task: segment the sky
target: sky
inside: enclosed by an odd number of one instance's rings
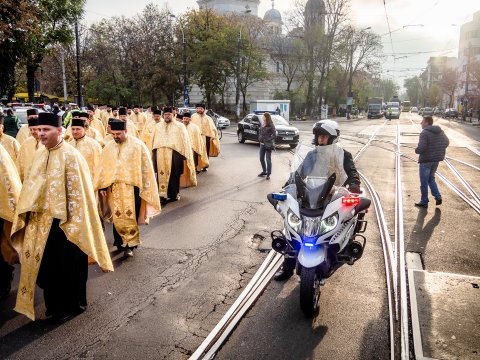
[[[458,48],[460,28],[462,24],[472,20],[473,13],[480,10],[480,0],[351,0],[350,18],[353,25],[360,29],[371,27],[371,31],[381,35],[384,53],[388,55],[384,61],[381,77],[394,80],[401,87],[405,78],[420,74],[426,66],[430,56],[458,56]],[[87,0],[86,5],[85,20],[89,25],[105,17],[122,15],[131,16],[141,11],[147,4],[152,2],[162,6],[167,6],[173,14],[180,14],[190,9],[198,8],[196,0],[155,1],[149,0]],[[275,0],[275,8],[281,12],[284,19],[288,16],[288,11],[294,5],[294,0]],[[261,0],[258,13],[261,17],[272,5],[270,0]],[[411,54],[411,53],[425,52],[422,54]],[[390,37],[387,17],[391,32]]]

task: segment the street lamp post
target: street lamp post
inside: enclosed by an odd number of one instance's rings
[[[240,117],[240,65],[241,57],[240,59],[241,41],[242,24],[241,24],[237,38],[237,54],[236,75],[236,98],[235,96],[236,102],[236,115],[237,121]],[[245,12],[243,13],[246,14],[251,13],[251,8],[250,10],[247,4]]]
[[[83,107],[83,98],[82,94],[81,77],[80,56],[80,44],[78,26],[78,22],[75,22],[75,26],[76,48],[76,55],[77,77],[77,89],[78,97],[77,101],[80,108]]]

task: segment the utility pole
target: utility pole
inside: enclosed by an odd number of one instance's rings
[[[64,55],[64,51],[62,48],[61,53],[61,57],[62,75],[63,87],[64,103],[65,107],[67,104],[67,90],[66,81],[65,68]]]
[[[237,38],[237,54],[236,75],[236,115],[237,121],[240,117],[240,59],[241,61],[240,56],[241,34],[241,30],[240,28]]]
[[[466,121],[467,109],[468,103],[469,79],[471,52],[472,46],[471,42],[469,43],[467,59],[466,71],[466,75],[465,92],[462,104],[463,121]]]
[[[76,49],[76,54],[77,76],[77,88],[78,100],[77,100],[79,108],[83,107],[83,101],[82,92],[81,79],[80,58],[80,43],[78,29],[78,20],[75,24]]]
[[[181,28],[182,32],[182,38],[183,58],[183,70],[184,100],[184,106],[187,107],[189,106],[189,98],[187,80],[187,64],[186,43],[186,39],[185,34],[183,30],[183,28]]]

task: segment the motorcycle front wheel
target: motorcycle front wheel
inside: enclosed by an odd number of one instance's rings
[[[312,317],[319,308],[318,304],[320,296],[320,282],[321,280],[317,273],[315,268],[302,268],[300,278],[300,305],[304,315],[308,318]]]

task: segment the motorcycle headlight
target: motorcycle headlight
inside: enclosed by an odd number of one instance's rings
[[[332,230],[337,226],[338,222],[338,214],[334,214],[324,219],[320,224],[320,233],[323,234],[328,232]]]
[[[299,233],[299,232],[301,228],[302,222],[300,218],[290,210],[288,210],[287,217],[287,221],[289,225],[295,232]]]

